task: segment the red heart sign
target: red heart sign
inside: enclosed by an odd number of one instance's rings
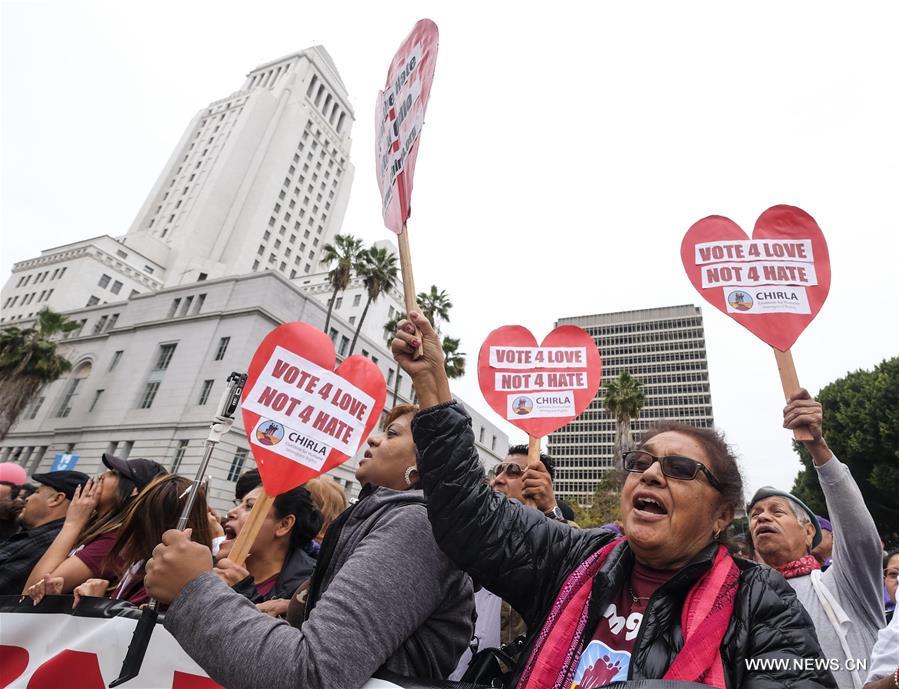
[[[378,422],[386,398],[386,385],[381,370],[367,358],[357,355],[348,357],[335,369],[336,356],[332,342],[326,334],[305,323],[294,322],[281,325],[266,336],[252,357],[242,398],[242,408],[245,430],[266,491],[270,495],[278,495],[338,466],[354,454]]]
[[[681,245],[681,257],[688,277],[704,299],[745,327],[762,340],[780,351],[787,351],[820,310],[829,292],[831,277],[828,249],[824,236],[813,218],[798,207],[779,205],[764,211],[756,222],[751,241],[736,223],[722,216],[710,216],[697,222],[687,232]]]
[[[594,399],[601,382],[601,356],[591,336],[578,326],[563,325],[550,332],[539,346],[529,330],[521,326],[503,326],[491,332],[481,347],[478,362],[479,385],[490,407],[507,420],[533,437],[543,437],[564,426],[581,413]]]

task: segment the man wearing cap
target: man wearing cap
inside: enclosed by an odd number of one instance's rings
[[[0,545],[0,595],[13,595],[20,594],[30,572],[52,542],[62,527],[68,507],[77,487],[86,484],[90,477],[82,472],[66,470],[33,475],[31,479],[40,484],[36,492],[29,496],[19,517],[23,530],[11,536]]]
[[[861,494],[847,467],[835,457],[822,436],[822,407],[804,389],[792,396],[784,412],[784,427],[792,429],[806,426],[813,439],[804,442],[813,459],[834,529],[832,565],[825,573],[811,551],[821,543],[821,527],[813,511],[794,495],[771,487],[761,488],[753,497],[747,509],[750,521],[750,532],[758,560],[780,571],[792,586],[813,622],[825,659],[838,663],[838,667],[830,667],[839,687],[861,689],[864,683],[862,670],[873,646],[879,629],[884,625],[881,596],[881,547],[878,532]]]

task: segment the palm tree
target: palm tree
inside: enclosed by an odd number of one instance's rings
[[[615,468],[619,471],[623,469],[622,453],[634,447],[630,424],[631,420],[637,418],[645,403],[645,398],[641,388],[641,384],[626,371],[622,371],[617,378],[607,384],[603,404],[606,411],[615,416],[617,423],[614,447]]]
[[[71,370],[72,365],[65,357],[57,353],[57,343],[50,339],[55,335],[69,332],[79,327],[79,323],[69,320],[66,316],[44,308],[37,315],[35,324],[28,328],[8,327],[0,332],[0,441],[6,435],[22,411],[29,403],[42,386],[53,381]]]
[[[439,333],[440,328],[439,321],[449,322],[449,311],[452,307],[452,303],[447,293],[443,290],[438,290],[437,285],[432,285],[429,292],[422,292],[417,295],[417,300],[418,306],[421,312]]]
[[[352,355],[357,342],[362,325],[367,315],[370,304],[375,301],[384,293],[388,293],[396,287],[398,279],[398,271],[395,255],[386,249],[373,246],[364,254],[361,263],[357,270],[362,277],[367,293],[367,300],[358,322],[348,354]]]
[[[458,351],[460,344],[460,340],[449,336],[444,336],[442,340],[442,346],[445,357],[444,363],[447,376],[450,379],[461,377],[465,372],[466,358],[466,354]]]
[[[333,262],[337,265],[329,271],[328,281],[333,290],[329,303],[324,330],[328,332],[332,312],[338,293],[348,287],[352,279],[354,271],[358,270],[360,263],[360,256],[364,252],[362,240],[350,235],[335,234],[334,243],[325,244],[323,248],[321,262],[330,267]]]
[[[402,313],[397,313],[395,317],[391,319],[384,324],[384,335],[388,350],[390,349],[390,345],[395,336],[398,324],[402,320],[406,318],[406,315]],[[393,395],[393,406],[396,406],[398,399],[398,392],[400,377],[400,370],[398,366],[394,380]]]

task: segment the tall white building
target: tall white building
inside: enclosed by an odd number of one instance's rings
[[[116,238],[103,236],[43,251],[40,257],[16,263],[0,295],[2,323],[28,318],[45,306],[58,312],[117,300],[123,296],[225,276],[272,270],[290,278],[320,272],[320,251],[341,228],[354,173],[350,155],[353,114],[344,85],[327,51],[319,45],[252,69],[239,90],[202,108],[191,120],[125,236]]]
[[[698,306],[684,305],[558,319],[556,325],[572,324],[583,328],[593,337],[602,357],[602,378],[604,383],[612,380],[625,370],[641,383],[646,402],[638,418],[632,424],[636,440],[652,424],[661,420],[673,420],[701,427],[713,427],[713,416],[702,314]],[[616,421],[602,408],[606,385],[602,385],[595,399],[581,416],[548,437],[548,452],[556,459],[557,471],[555,485],[557,492],[586,505],[590,503],[596,484],[613,465],[613,451]]]
[[[199,111],[190,122],[125,237],[123,242],[168,266],[165,283],[169,285],[269,269],[290,277],[317,271],[321,249],[341,227],[353,177],[353,167],[349,160],[353,114],[345,87],[328,52],[319,45],[260,66],[250,72],[239,90]]]

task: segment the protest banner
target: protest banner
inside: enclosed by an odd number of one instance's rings
[[[83,598],[78,607],[72,610],[72,596],[47,596],[35,607],[29,597],[19,603],[20,596],[0,596],[0,688],[19,689],[46,689],[68,687],[83,689],[105,689],[110,679],[116,676],[118,665],[136,625],[137,609],[121,602],[103,598]],[[162,624],[157,624],[139,672],[128,685],[137,689],[221,689],[221,685],[209,678],[207,674],[181,647]],[[361,689],[420,689],[457,686],[455,684],[388,676],[384,672],[384,678],[371,678]]]
[[[366,357],[359,355],[348,356],[335,370],[336,355],[332,341],[325,333],[305,323],[287,323],[270,332],[257,349],[250,363],[241,404],[245,430],[260,473],[264,489],[232,548],[229,558],[241,566],[275,497],[341,464],[355,453],[377,424],[386,399],[386,384],[380,369]]]
[[[773,348],[785,397],[789,397],[800,388],[790,348],[819,312],[829,292],[831,276],[828,248],[821,229],[811,216],[795,206],[778,205],[765,210],[757,220],[751,239],[733,220],[720,216],[709,216],[695,223],[684,236],[681,247],[681,258],[690,281],[706,301],[750,331]],[[794,437],[800,440],[810,438],[806,429],[796,429]]]
[[[421,19],[398,48],[389,66],[384,90],[379,91],[375,111],[375,149],[376,175],[381,197],[383,218],[386,227],[398,235],[401,271],[404,290],[404,303],[407,314],[416,308],[416,297],[407,225],[411,210],[411,196],[419,142],[435,70],[438,47],[438,27],[430,19]]]
[[[560,326],[548,334],[539,346],[529,330],[520,325],[498,327],[488,335],[479,352],[478,375],[481,391],[491,408],[509,422],[529,434],[529,465],[539,461],[540,439],[565,425],[580,414],[595,398],[601,379],[601,357],[592,337],[581,328],[571,325]]]

